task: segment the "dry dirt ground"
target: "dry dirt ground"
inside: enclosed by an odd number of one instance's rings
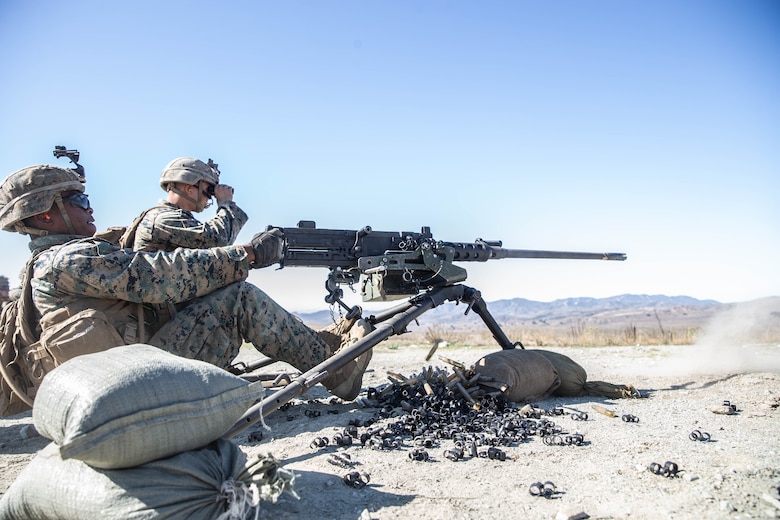
[[[540,410],[564,409],[563,415],[542,416],[561,428],[561,439],[581,433],[583,444],[547,445],[539,435],[499,448],[506,454],[505,460],[466,455],[458,461],[449,460],[443,453],[454,446],[451,440],[437,440],[429,446],[416,446],[411,438],[397,440],[399,446],[376,449],[355,442],[350,446],[336,446],[335,437],[352,423],[360,434],[401,420],[406,412],[399,407],[372,425],[383,409],[333,401],[320,386],[265,419],[270,431],[258,424],[235,437],[246,453],[271,453],[296,474],[295,488],[300,498],[284,495],[276,504],[264,503],[260,518],[381,519],[474,518],[713,519],[780,518],[780,344],[742,347],[619,347],[550,349],[567,355],[587,369],[588,379],[635,385],[645,397],[640,399],[607,399],[598,397],[554,398],[532,404]],[[363,388],[388,384],[388,372],[412,376],[431,366],[452,369],[439,355],[470,365],[494,348],[442,348],[427,362],[428,346],[392,349],[378,345],[375,351]],[[0,420],[0,492],[4,492],[35,453],[49,442],[33,433],[29,415]],[[676,476],[656,475],[648,469],[654,462],[662,466],[669,460],[680,469]],[[533,483],[553,482],[555,492],[548,497],[531,495]],[[342,477],[355,470],[369,483],[360,489],[346,485]],[[690,440],[694,429],[710,435],[710,441]],[[425,449],[429,460],[411,460],[414,449]],[[734,414],[720,414],[725,400],[737,409]],[[345,468],[332,463],[336,454],[351,464]],[[596,412],[593,405],[614,411],[615,418]],[[329,438],[327,447],[315,447],[316,438]],[[573,420],[577,412],[586,412],[587,420]],[[633,415],[638,421],[624,421],[623,416]]]

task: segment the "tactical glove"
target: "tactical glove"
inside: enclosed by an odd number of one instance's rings
[[[282,260],[284,255],[284,235],[280,228],[273,228],[273,229],[256,234],[251,241],[255,256],[255,261],[251,264],[252,268],[260,268],[269,266]]]

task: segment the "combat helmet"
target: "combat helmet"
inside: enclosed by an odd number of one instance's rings
[[[46,231],[26,227],[23,222],[27,218],[48,211],[56,203],[70,224],[62,202],[61,193],[68,191],[85,192],[85,178],[72,169],[49,165],[37,165],[21,169],[8,176],[0,186],[0,226],[3,230],[32,235],[47,235]]]
[[[216,164],[209,160],[209,165],[197,159],[188,157],[182,157],[172,160],[163,170],[160,179],[160,186],[165,191],[169,190],[169,184],[179,182],[192,185],[197,185],[201,180],[213,185],[219,184],[219,171]]]

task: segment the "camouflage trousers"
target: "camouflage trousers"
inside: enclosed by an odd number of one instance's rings
[[[307,371],[326,359],[329,354],[329,348],[314,331],[284,309],[259,288],[247,282],[237,282],[207,295],[188,302],[168,321],[158,325],[148,343],[183,357],[207,362],[226,369],[238,353],[243,342],[250,342],[257,350],[270,358],[288,363],[302,371]]]

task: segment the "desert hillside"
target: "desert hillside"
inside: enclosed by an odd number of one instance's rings
[[[543,302],[518,298],[488,302],[487,307],[498,323],[512,339],[537,346],[564,345],[579,345],[690,344],[715,335],[731,341],[754,343],[780,342],[780,297],[771,297],[746,302],[723,303],[712,300],[699,300],[688,296],[636,295],[627,294],[606,298],[572,298]],[[410,334],[405,340],[415,342],[440,339],[450,342],[461,342],[468,335],[469,342],[478,341],[483,334],[486,342],[491,342],[490,336],[479,317],[473,312],[466,314],[466,306],[446,303],[424,314],[409,330]],[[331,313],[327,310],[314,313],[300,313],[301,319],[314,326],[321,326],[330,323]],[[383,308],[366,307],[363,315],[369,315],[392,305]]]

